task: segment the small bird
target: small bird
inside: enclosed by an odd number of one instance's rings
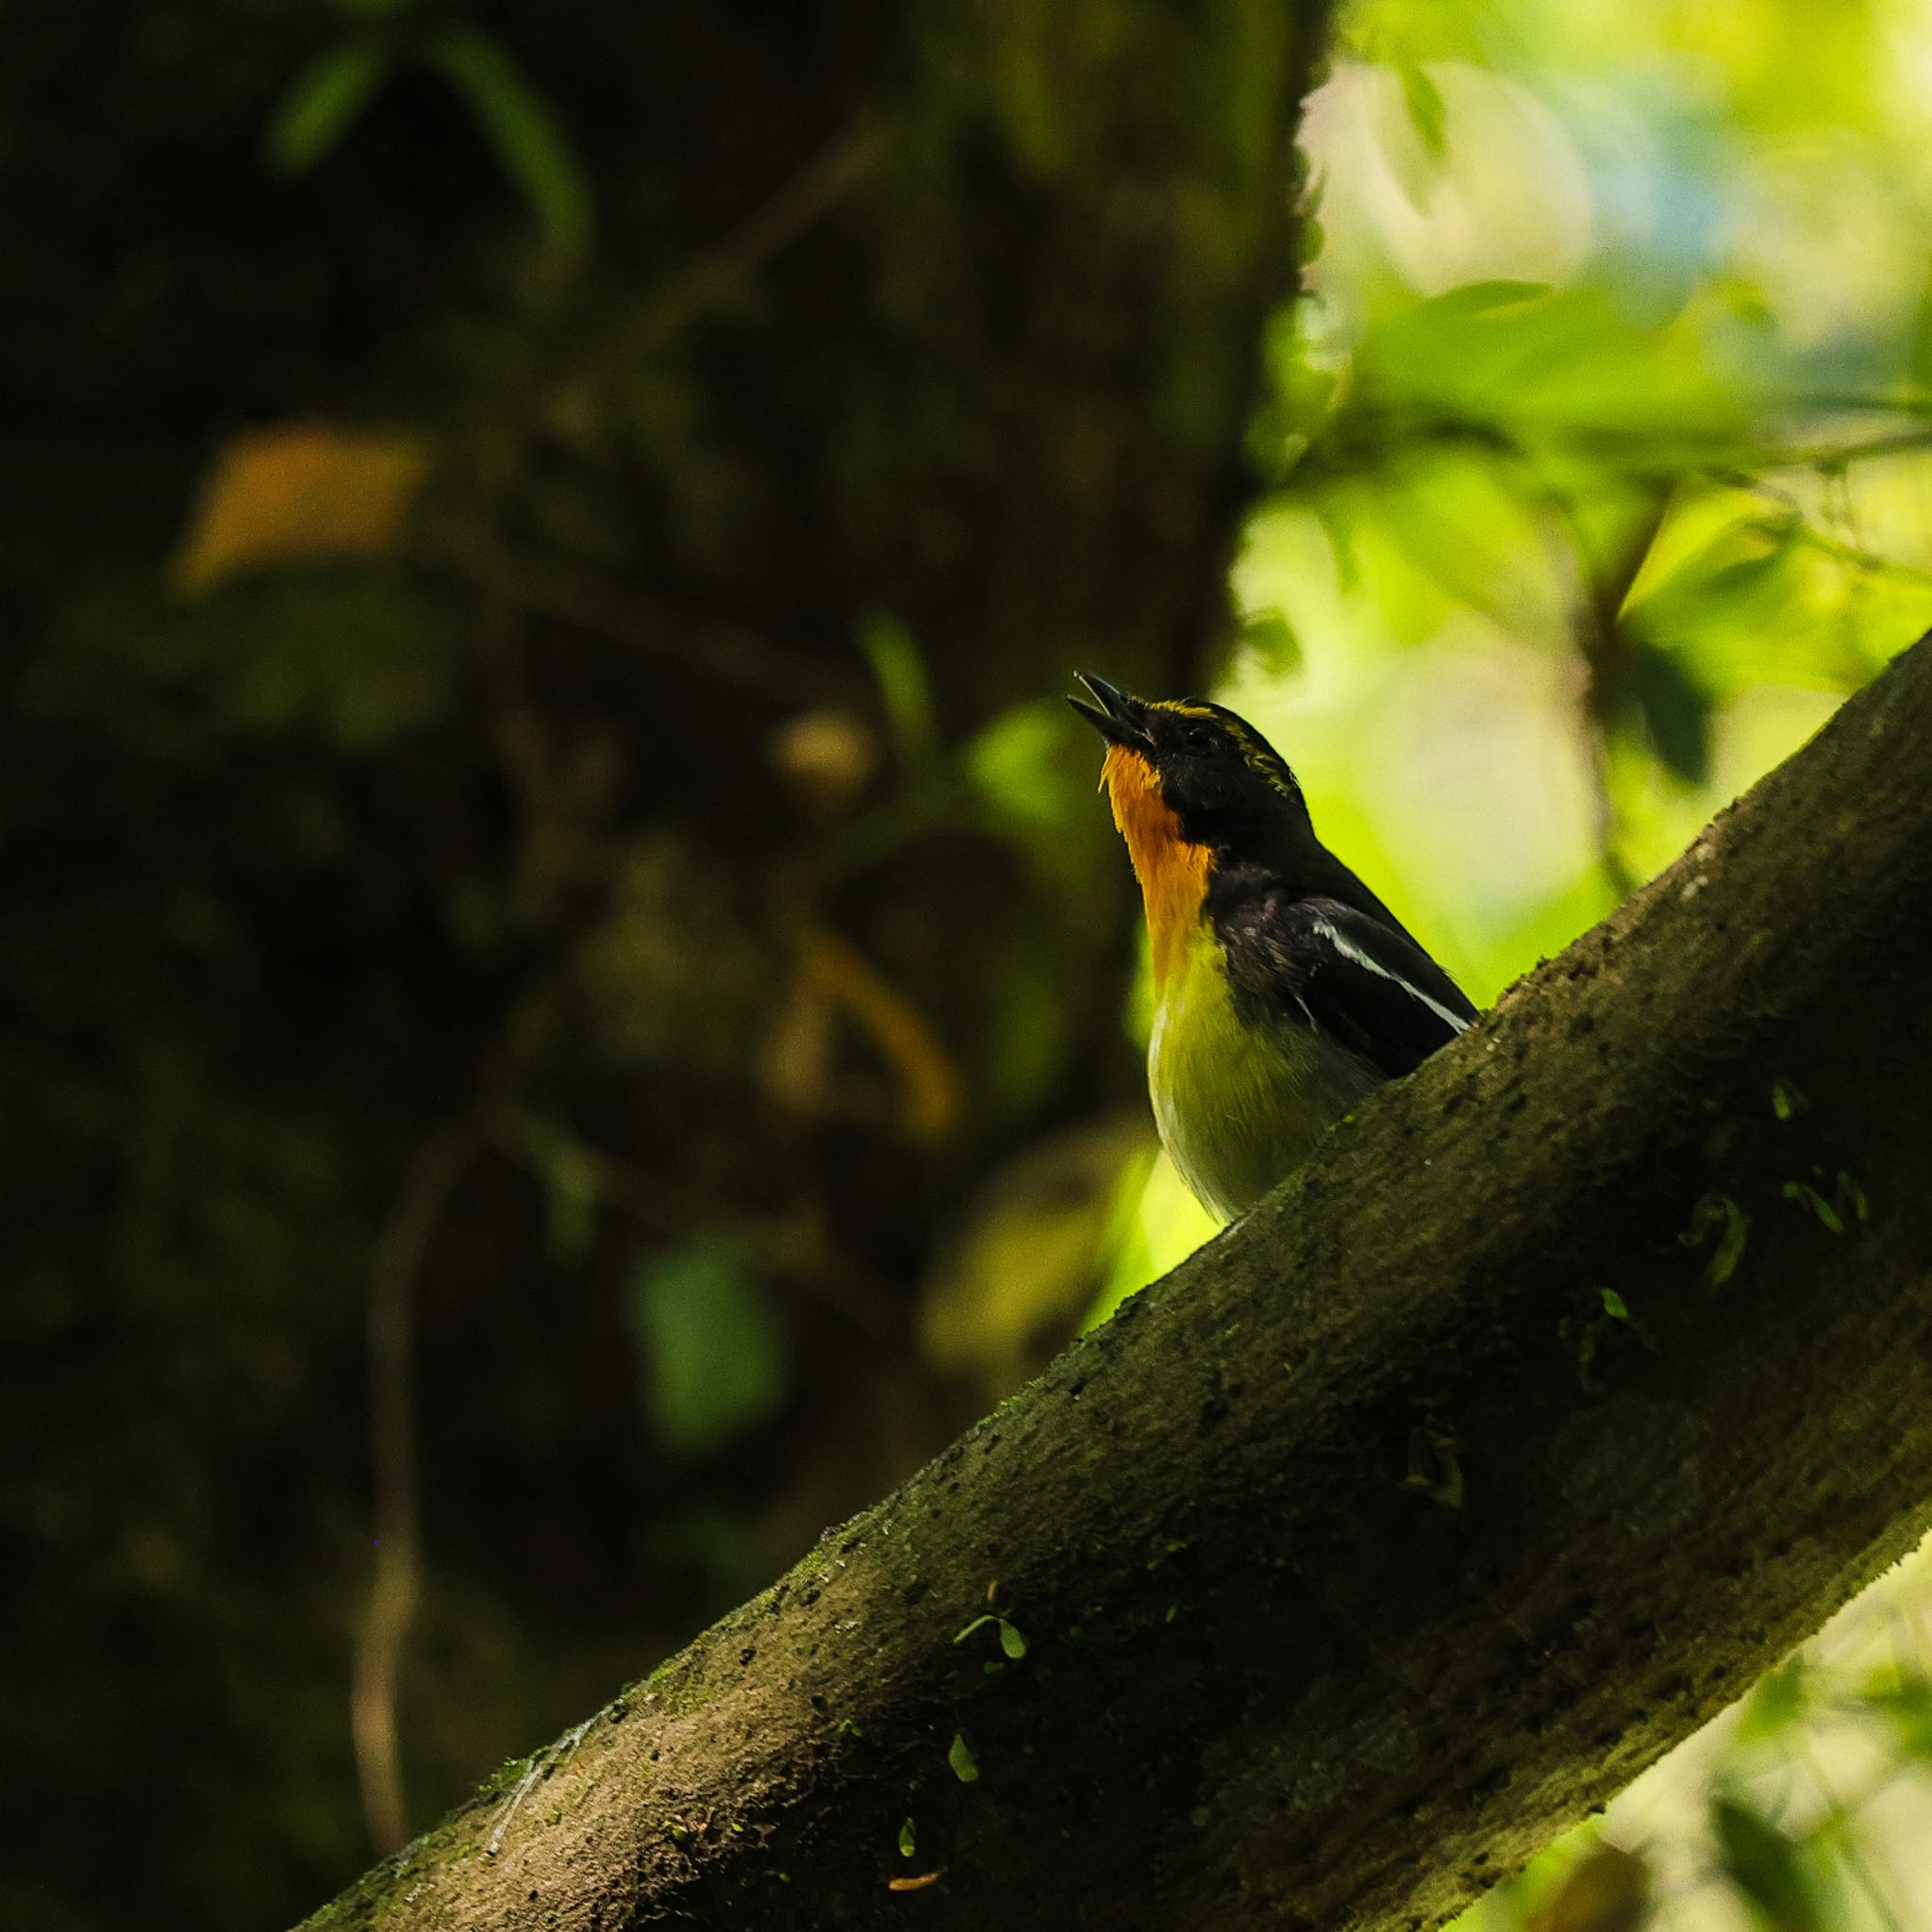
[[[1108,741],[1102,779],[1143,894],[1157,1001],[1149,1049],[1149,1089],[1161,1142],[1192,1193],[1222,1220],[1236,1220],[1307,1157],[1324,1131],[1379,1084],[1407,1073],[1477,1017],[1475,1008],[1379,899],[1318,841],[1294,774],[1258,732],[1223,707],[1192,700],[1142,701],[1084,673],[1079,678],[1093,701],[1068,700]]]

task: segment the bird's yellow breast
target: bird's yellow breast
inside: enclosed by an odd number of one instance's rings
[[[1307,1157],[1322,1133],[1376,1085],[1376,1075],[1335,1042],[1284,1016],[1244,1017],[1235,1005],[1224,951],[1206,922],[1198,922],[1158,991],[1149,1047],[1149,1092],[1161,1142],[1190,1189],[1212,1212],[1228,1221],[1240,1216]]]

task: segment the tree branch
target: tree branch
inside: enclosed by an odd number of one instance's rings
[[[774,1586],[608,1705],[558,1757],[521,1764],[310,1923],[320,1926],[1134,1927],[1435,1925],[1723,1707],[1922,1532],[1932,1494],[1932,1191],[1925,1184],[1932,1067],[1932,643],[1921,643],[1615,915],[1510,991],[1495,1013],[1335,1132],[1303,1173]]]

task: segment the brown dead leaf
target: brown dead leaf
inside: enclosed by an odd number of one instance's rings
[[[910,1892],[923,1890],[936,1883],[942,1874],[944,1868],[939,1868],[929,1872],[909,1877],[893,1877],[887,1880],[887,1890],[895,1892]]]
[[[371,558],[393,550],[428,469],[428,450],[421,440],[401,433],[353,429],[323,423],[287,423],[252,430],[235,438],[219,453],[204,484],[175,560],[175,579],[182,591],[197,595],[237,573],[289,564]]]
[[[819,928],[806,934],[799,958],[803,982],[854,1020],[892,1072],[899,1087],[901,1124],[908,1138],[929,1144],[942,1140],[957,1123],[965,1104],[964,1083],[958,1069],[924,1016],[846,940]]]
[[[1555,1894],[1532,1921],[1536,1932],[1636,1932],[1648,1917],[1651,1902],[1649,1871],[1641,1856],[1606,1840],[1599,1842],[1568,1873]]]
[[[790,719],[774,733],[769,744],[769,757],[802,807],[816,820],[826,823],[845,815],[878,768],[880,750],[876,735],[865,721],[848,708],[826,705]]]

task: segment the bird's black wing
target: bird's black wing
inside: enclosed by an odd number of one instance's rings
[[[1335,898],[1299,897],[1277,891],[1248,901],[1222,927],[1231,979],[1238,994],[1294,1013],[1391,1078],[1407,1074],[1476,1018],[1476,1009],[1444,971],[1406,935]]]

